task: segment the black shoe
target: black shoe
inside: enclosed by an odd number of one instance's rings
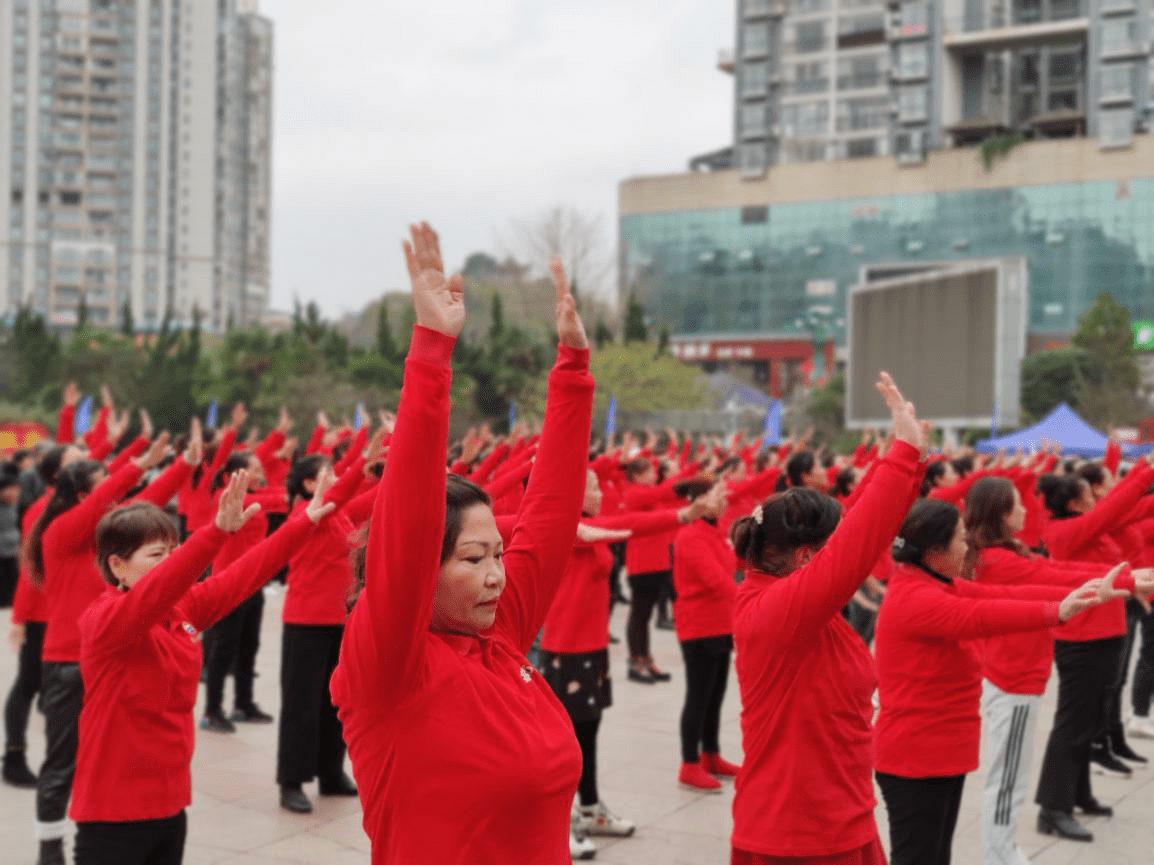
[[[1071,815],[1049,809],[1044,808],[1039,811],[1037,822],[1037,832],[1046,835],[1054,835],[1067,840],[1087,842],[1093,841],[1093,835]]]
[[[1123,741],[1112,746],[1111,750],[1114,755],[1124,761],[1135,764],[1139,767],[1144,767],[1149,763],[1148,759],[1133,751],[1127,743]]]
[[[1130,778],[1132,774],[1131,768],[1115,756],[1110,749],[1100,746],[1096,746],[1091,748],[1091,768],[1100,773],[1113,777]]]
[[[217,733],[235,733],[236,729],[235,725],[218,712],[213,712],[202,717],[199,723],[199,729]]]
[[[323,796],[338,796],[353,797],[358,795],[358,790],[355,783],[346,773],[342,772],[338,778],[326,780],[322,779],[319,783],[319,793]]]
[[[300,786],[280,786],[280,806],[284,809],[294,813],[307,814],[314,810],[311,802],[303,791]]]
[[[234,709],[228,719],[233,722],[265,724],[273,723],[274,717],[262,711],[259,706],[254,703],[247,707]]]
[[[672,677],[670,673],[661,670],[654,665],[652,659],[648,659],[646,662],[648,666],[648,673],[658,682],[666,682],[671,681]]]
[[[653,684],[657,681],[653,674],[647,670],[640,670],[630,664],[628,669],[627,678],[632,681],[648,684]]]
[[[671,631],[675,630],[675,624],[672,618],[665,617],[663,618],[659,618],[656,623],[656,629]]]
[[[24,751],[8,751],[4,754],[2,776],[4,782],[12,786],[20,788],[35,788],[37,784],[37,776],[33,774],[27,765]]]
[[[1114,813],[1112,807],[1103,805],[1094,798],[1091,798],[1084,803],[1077,803],[1076,807],[1088,816],[1095,816],[1112,817]]]
[[[36,865],[65,865],[65,861],[63,847],[63,839],[40,840],[39,851],[39,855]]]

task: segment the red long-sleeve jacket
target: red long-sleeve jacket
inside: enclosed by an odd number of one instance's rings
[[[79,660],[80,638],[78,622],[82,614],[101,593],[105,584],[95,564],[94,532],[100,520],[141,479],[141,470],[133,463],[129,463],[101,483],[81,502],[52,521],[42,536],[44,575],[43,592],[48,612],[42,659],[48,662],[75,662]],[[135,499],[163,506],[181,485],[192,468],[184,459],[178,459]]]
[[[190,765],[194,744],[194,714],[202,655],[200,634],[250,596],[286,562],[292,547],[306,539],[313,525],[303,514],[287,522],[279,531],[223,572],[197,584],[197,579],[227,536],[213,525],[205,526],[125,593],[107,585],[80,619],[80,668],[85,688],[70,816],[77,821],[121,822],[159,819],[176,815],[191,803]]]
[[[12,605],[11,621],[15,624],[34,622],[43,623],[47,621],[47,604],[42,591],[33,584],[26,569],[21,567]],[[24,514],[21,525],[21,538],[28,538],[33,527],[45,509],[53,492],[50,487],[46,493],[28,507]]]
[[[876,679],[870,650],[839,614],[897,532],[920,482],[918,450],[899,441],[871,474],[856,506],[845,514],[838,529],[807,565],[781,579],[750,570],[738,590],[734,627],[737,672],[741,691],[744,761],[735,785],[733,847],[762,855],[805,857],[832,855],[862,847],[876,838],[871,697]]]
[[[286,624],[315,625],[344,625],[346,618],[348,597],[354,577],[349,559],[355,528],[369,518],[376,495],[375,487],[353,499],[363,474],[364,459],[357,459],[330,490],[325,500],[338,506],[305,542],[296,547],[289,562],[289,569],[282,618]],[[294,507],[293,514],[305,511],[309,503],[301,501]]]
[[[720,526],[703,519],[698,519],[678,531],[674,547],[673,575],[676,594],[674,605],[675,628],[679,642],[732,634],[734,609],[737,592],[735,577],[738,561]]]
[[[975,584],[964,580],[943,581],[913,566],[899,566],[891,580],[877,621],[876,652],[880,709],[876,723],[877,771],[909,778],[956,776],[976,770],[979,761],[981,676],[978,654],[972,641],[1008,633],[1034,630],[1045,633],[1058,623],[1059,602],[1070,590],[1060,586],[996,586]]]
[[[1127,521],[1128,515],[1154,481],[1154,469],[1144,462],[1135,466],[1123,480],[1089,512],[1073,518],[1051,520],[1045,530],[1044,539],[1051,556],[1058,560],[1101,563],[1111,567],[1125,560],[1125,554],[1107,533]],[[1123,635],[1127,630],[1124,600],[1117,600],[1090,610],[1055,629],[1054,639],[1079,642],[1111,638]]]
[[[1044,691],[1052,668],[1054,649],[1052,631],[1031,630],[994,636],[986,639],[980,649],[982,676],[1007,693],[1041,695]],[[1039,585],[1052,584],[1067,591],[1091,579],[1105,575],[1110,567],[1084,563],[1055,561],[1033,556],[1024,556],[1004,547],[990,547],[982,550],[975,568],[975,579],[978,584],[998,586]]]
[[[224,431],[211,460],[207,465],[202,465],[197,482],[193,485],[191,476],[182,486],[178,498],[178,513],[185,516],[187,530],[191,533],[211,522],[214,511],[212,484],[213,479],[232,453],[236,437],[236,429],[230,428]]]
[[[581,761],[568,716],[548,686],[523,657],[548,613],[573,542],[583,496],[594,383],[588,372],[588,353],[561,346],[550,380],[544,430],[524,504],[504,559],[507,581],[492,630],[476,638],[429,630],[438,578],[445,514],[445,460],[448,433],[451,338],[419,326],[414,329],[392,446],[370,524],[365,586],[347,624],[338,665],[331,682],[364,808],[363,826],[372,842],[374,865],[532,862],[538,865],[568,865],[567,832]]]
[[[586,544],[578,541],[574,546],[567,562],[556,596],[547,616],[541,634],[541,648],[548,652],[574,654],[601,651],[609,645],[609,628],[610,600],[608,580],[614,559],[606,543]],[[680,525],[677,508],[668,510],[581,518],[583,523],[601,528],[618,530],[629,529],[637,537],[649,534],[666,534]]]

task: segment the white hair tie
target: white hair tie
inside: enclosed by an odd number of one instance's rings
[[[759,526],[763,524],[764,515],[762,506],[759,504],[754,509],[751,515],[753,519]]]
[[[895,538],[893,543],[893,547],[898,550],[902,549],[905,545],[905,540],[900,536]]]

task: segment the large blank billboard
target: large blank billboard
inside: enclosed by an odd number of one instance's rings
[[[999,426],[1012,427],[1018,425],[1020,404],[1020,365],[1025,349],[1025,327],[1027,266],[1024,259],[1001,259],[990,261],[964,262],[873,282],[865,272],[862,283],[849,289],[846,421],[851,428],[886,424],[890,416],[874,386],[879,370],[888,371],[917,409],[919,417],[946,428],[989,426],[996,415]]]

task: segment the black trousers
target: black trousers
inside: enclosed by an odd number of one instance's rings
[[[1059,676],[1059,687],[1055,717],[1043,760],[1036,800],[1040,806],[1070,815],[1075,804],[1088,802],[1092,797],[1089,765],[1091,744],[1103,729],[1107,717],[1111,692],[1124,642],[1122,637],[1083,642],[1055,641],[1055,661]]]
[[[597,783],[597,739],[601,717],[574,723],[576,737],[582,753],[582,771],[578,791],[581,806],[591,806],[599,803],[599,795]]]
[[[1135,715],[1148,717],[1152,698],[1154,694],[1154,614],[1141,616],[1139,624],[1141,641],[1138,659],[1135,667],[1131,695],[1132,707]]]
[[[950,865],[952,841],[957,821],[965,779],[964,775],[944,777],[908,778],[877,772],[876,777],[882,792],[888,813],[891,844],[890,865]]]
[[[329,682],[338,660],[344,627],[339,625],[321,626],[285,624],[282,637],[281,682],[282,702],[279,724],[277,767],[277,784],[284,786],[298,786],[318,777],[324,783],[341,778],[345,753],[342,728],[330,695]]]
[[[42,705],[46,720],[46,746],[45,759],[38,777],[36,808],[41,841],[64,837],[66,828],[65,820],[72,787],[78,744],[78,723],[83,700],[83,686],[78,663],[68,662],[43,662],[42,667]]]
[[[721,709],[727,685],[733,642],[730,635],[682,641],[680,645],[686,669],[686,693],[680,721],[680,730],[682,758],[685,763],[697,763],[701,752],[716,754],[720,753],[719,735]]]
[[[25,641],[20,650],[16,677],[5,704],[4,715],[5,722],[6,750],[23,752],[26,748],[26,731],[34,699],[41,689],[42,671],[41,656],[45,627],[44,622],[26,622],[25,627]]]
[[[206,653],[206,714],[223,713],[224,680],[230,671],[234,672],[234,707],[240,709],[250,708],[253,702],[253,682],[256,656],[259,649],[259,636],[264,603],[263,591],[258,591],[210,629],[211,635]]]
[[[0,557],[0,608],[11,608],[19,575],[18,561],[16,557]]]
[[[1125,733],[1122,718],[1122,697],[1128,677],[1131,658],[1141,620],[1144,616],[1144,611],[1138,602],[1131,599],[1126,601],[1127,632],[1122,638],[1123,642],[1115,672],[1107,695],[1106,716],[1094,744],[1105,747],[1115,748],[1125,744]]]
[[[75,846],[75,865],[181,865],[187,834],[187,816],[182,810],[177,816],[161,819],[124,822],[78,822]]]
[[[640,658],[650,657],[650,620],[665,583],[673,578],[670,571],[660,571],[629,576],[631,595],[630,610],[627,625],[627,644],[631,657]]]

